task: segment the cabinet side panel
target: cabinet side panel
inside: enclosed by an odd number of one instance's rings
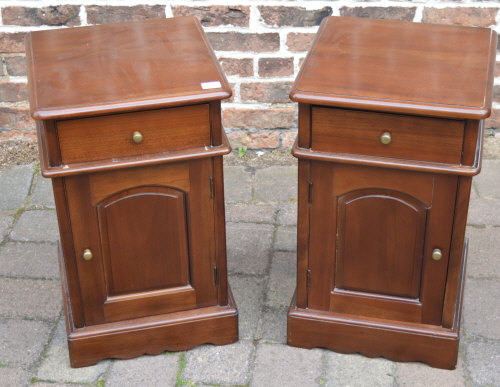
[[[456,313],[457,302],[459,290],[459,284],[463,252],[467,218],[472,179],[471,177],[460,177],[458,183],[458,187],[454,218],[452,238],[449,258],[447,279],[442,322],[443,327],[452,328]]]
[[[311,162],[299,159],[298,164],[298,208],[297,231],[297,281],[296,300],[298,308],[307,308],[307,272],[309,264],[309,233],[310,229],[309,216],[309,212],[310,168]]]
[[[219,305],[223,306],[228,304],[227,266],[226,236],[225,217],[224,194],[223,160],[222,156],[213,158],[213,174],[214,196],[215,233],[216,251],[217,275],[218,295]]]
[[[311,162],[311,177],[313,184],[310,209],[310,226],[309,259],[310,281],[309,283],[308,308],[328,311],[330,304],[330,293],[333,288],[336,245],[336,226],[337,210],[336,199],[333,192],[334,182],[334,169],[332,164],[317,162]]]
[[[65,178],[54,178],[52,182],[57,214],[62,252],[64,260],[64,266],[66,271],[67,283],[71,308],[71,312],[75,328],[79,328],[83,327],[84,323],[82,312],[81,295],[79,285],[77,265],[75,259],[75,254],[70,217],[66,199]]]
[[[299,129],[298,134],[298,143],[299,147],[304,148],[310,148],[311,144],[311,105],[307,104],[299,103],[298,106],[298,125]]]
[[[213,199],[211,193],[211,187],[212,167],[211,158],[193,160],[189,163],[190,189],[188,196],[189,235],[190,245],[191,271],[191,282],[196,291],[197,301],[198,307],[214,305],[217,303],[217,292],[214,275],[215,259],[214,220],[214,216]]]
[[[221,106],[221,101],[214,101],[209,103],[210,109],[210,124],[211,138],[211,142],[213,146],[218,146],[222,144],[222,129]]]

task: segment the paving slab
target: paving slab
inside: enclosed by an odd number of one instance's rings
[[[491,339],[500,339],[500,280],[477,279],[467,278],[465,286],[465,294],[463,314],[464,326],[469,335],[477,335]]]
[[[266,296],[266,306],[281,309],[286,309],[290,304],[296,285],[296,253],[275,252],[273,256],[272,260],[268,290]]]
[[[229,276],[229,282],[237,305],[239,316],[239,339],[253,339],[257,330],[257,328],[261,313],[262,302],[264,289],[263,290],[264,283],[263,279],[252,277],[241,277]]]
[[[64,383],[41,382],[36,382],[36,383],[30,385],[30,386],[39,387],[87,387],[90,385],[86,384]]]
[[[239,342],[223,346],[203,345],[187,352],[185,356],[186,365],[180,378],[184,381],[217,384],[224,384],[243,385],[249,382],[249,371],[251,360],[254,350],[252,343],[248,341],[240,340]]]
[[[0,275],[13,276],[19,276],[35,278],[50,278],[54,279],[59,277],[59,272],[57,254],[57,248],[56,244],[44,243],[18,242],[9,242],[0,248]]]
[[[0,386],[29,386],[31,378],[31,373],[21,368],[4,367],[0,367]]]
[[[360,355],[354,354],[349,355],[341,354],[329,351],[325,351],[326,363],[326,367],[325,386],[349,386],[370,387],[374,386],[381,387],[383,386],[392,387],[394,382],[394,363],[390,361],[380,358],[371,359]]]
[[[235,203],[235,204],[226,204],[226,222],[249,222],[270,223],[274,222],[277,209],[277,204],[257,204]]]
[[[466,235],[469,239],[469,246],[467,268],[467,276],[472,277],[477,277],[500,278],[500,227],[482,227],[480,228],[468,226],[467,228]]]
[[[396,382],[398,386],[407,387],[427,387],[431,386],[450,387],[467,386],[465,377],[464,362],[461,355],[459,355],[457,366],[455,370],[446,370],[434,368],[422,363],[397,363],[396,376]]]
[[[176,379],[179,368],[180,362],[178,354],[162,354],[155,356],[142,356],[138,358],[127,360],[120,360],[114,361],[106,381],[106,386],[128,387],[145,386],[151,387],[174,386],[176,383]]]
[[[62,303],[61,286],[59,280],[41,280],[29,279],[7,278],[0,278],[0,316],[5,317],[18,318],[30,318],[52,320],[56,319],[59,315],[62,309]]]
[[[12,223],[14,219],[12,216],[0,216],[0,243],[2,242],[3,238],[7,235],[9,227],[11,227]]]
[[[50,324],[39,321],[11,319],[0,320],[0,363],[6,363],[12,365],[18,365],[31,366],[39,359],[42,354],[43,350],[49,339],[52,328]]]
[[[297,202],[292,202],[294,203],[284,203],[280,204],[277,220],[277,224],[278,223],[282,225],[296,225],[297,223]]]
[[[77,368],[71,368],[70,365],[67,343],[66,331],[64,319],[60,319],[54,336],[46,354],[43,359],[38,369],[36,376],[39,380],[72,383],[96,383],[107,372],[109,365],[109,360],[104,360],[93,366]]]
[[[500,225],[500,200],[497,199],[482,198],[476,199],[470,201],[469,211],[468,213],[467,224],[472,225]]]
[[[268,266],[270,250],[272,245],[274,226],[263,224],[239,223],[227,223],[226,228],[227,251],[228,269],[231,272],[249,274],[263,274]]]
[[[52,180],[39,175],[35,186],[31,200],[31,205],[39,207],[55,208],[54,196],[53,195]]]
[[[270,202],[276,202],[289,201],[297,198],[297,166],[272,166],[267,168],[257,169],[255,173],[255,198],[257,201]]]
[[[491,343],[474,342],[467,345],[466,354],[467,367],[469,372],[470,377],[474,385],[479,386],[500,386],[500,342]]]
[[[246,166],[224,166],[224,190],[225,200],[228,202],[248,202],[252,200],[252,173]]]
[[[287,338],[287,310],[282,310],[268,309],[264,311],[262,319],[260,321],[257,335],[259,339],[266,343],[268,342],[275,343],[286,344]]]
[[[280,226],[277,228],[275,242],[274,246],[275,250],[290,251],[296,251],[297,247],[297,228],[292,226]]]
[[[56,213],[54,210],[30,210],[22,213],[17,223],[11,233],[10,238],[14,240],[27,241],[47,241],[56,242],[59,238],[59,234]]]
[[[486,159],[482,161],[482,169],[479,175],[475,176],[473,180],[478,190],[479,196],[483,198],[493,198],[500,199],[500,183],[499,179],[500,167],[500,160],[486,160]]]
[[[0,210],[15,209],[23,206],[26,198],[28,196],[33,176],[33,165],[19,165],[6,170],[0,171]]]
[[[287,345],[260,343],[257,348],[254,371],[250,386],[258,387],[262,386],[271,387],[275,386],[279,387],[283,386],[292,387],[320,385],[322,374],[322,352],[318,349],[314,349],[310,350],[286,346]]]

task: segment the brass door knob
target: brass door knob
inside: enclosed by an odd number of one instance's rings
[[[442,256],[442,251],[439,249],[434,249],[432,253],[432,258],[437,261],[441,260]]]
[[[133,132],[132,138],[134,142],[134,143],[139,144],[143,141],[143,135],[138,131],[134,131],[136,132]]]
[[[390,144],[392,140],[391,135],[389,132],[385,132],[381,135],[380,139],[381,143],[385,145],[386,145]]]
[[[91,250],[89,249],[85,249],[83,252],[82,256],[84,260],[88,261],[92,259],[93,258],[93,254]]]

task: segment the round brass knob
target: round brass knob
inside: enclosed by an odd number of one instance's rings
[[[389,132],[385,132],[381,135],[380,139],[381,143],[385,145],[386,145],[390,144],[392,140],[391,135]]]
[[[442,253],[440,249],[434,249],[432,253],[432,258],[437,261],[441,260],[442,256]]]
[[[89,249],[85,249],[83,252],[82,256],[84,260],[88,261],[92,259],[93,258],[93,254],[91,250]]]
[[[134,143],[139,144],[143,141],[143,135],[138,131],[134,131],[136,132],[133,132],[132,138],[134,142]]]

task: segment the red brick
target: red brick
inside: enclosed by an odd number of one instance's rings
[[[394,20],[413,21],[415,15],[416,7],[398,7],[394,6],[382,7],[373,6],[365,7],[344,7],[346,6],[340,8],[340,14],[341,16],[365,18]]]
[[[0,107],[0,127],[6,129],[34,129],[35,124],[29,113],[29,109],[25,107]]]
[[[228,138],[233,149],[237,149],[241,147],[245,146],[249,149],[275,148],[279,146],[279,133],[274,131],[264,131],[252,132],[239,131],[228,133]]]
[[[485,128],[496,128],[494,129],[500,128],[500,109],[492,109],[492,111],[491,115],[485,122]]]
[[[303,26],[314,26],[319,25],[324,18],[332,14],[332,7],[323,7],[322,9],[312,10],[308,10],[302,7],[278,6],[259,6],[258,8],[261,16],[265,23],[269,25],[302,27]]]
[[[233,102],[235,97],[235,83],[229,83],[230,89],[231,87],[232,94],[230,98],[223,100],[223,102]]]
[[[297,135],[297,131],[283,131],[282,134],[281,139],[281,143],[282,147],[291,148],[293,145],[295,141]]]
[[[4,57],[8,74],[12,76],[25,76],[27,72],[26,67],[26,58],[23,56],[14,56],[10,57]]]
[[[37,26],[43,25],[58,26],[64,25],[71,26],[75,26],[80,25],[79,11],[80,7],[77,5],[60,5],[58,6],[51,6],[40,8],[33,8],[16,6],[6,7],[2,9],[2,19],[4,25]]]
[[[253,68],[253,58],[234,59],[236,58],[220,58],[219,60],[221,64],[226,75],[238,75],[242,77],[253,76],[254,73]]]
[[[25,46],[24,42],[26,33],[24,32],[10,33],[6,33],[0,32],[0,52],[7,53],[20,53],[25,51]]]
[[[500,77],[500,62],[497,62],[495,66],[495,77]]]
[[[212,6],[196,6],[192,7],[186,6],[178,6],[172,7],[173,16],[196,16],[200,21],[203,26],[209,26],[230,25],[246,27],[249,27],[250,6],[229,6],[216,5]]]
[[[255,101],[267,103],[290,103],[289,94],[292,86],[292,82],[257,82],[255,83],[241,83],[240,88],[240,96],[243,101]]]
[[[422,21],[426,23],[446,24],[457,25],[472,26],[487,27],[495,24],[496,23],[495,19],[499,8],[480,8],[470,7],[442,8],[444,9],[426,7],[423,11],[423,16]]]
[[[238,109],[230,108],[223,111],[223,123],[226,128],[257,129],[289,128],[293,123],[295,116],[295,108],[263,109]]]
[[[278,51],[280,46],[279,37],[279,33],[264,33],[260,34],[256,33],[221,32],[220,32],[206,33],[214,50],[223,51],[239,51],[262,52],[267,52]]]
[[[299,52],[304,51],[308,51],[316,34],[312,33],[298,33],[292,32],[288,34],[286,43],[289,50],[292,51]]]
[[[91,5],[85,7],[87,14],[87,20],[89,24],[102,24],[119,22],[143,20],[155,18],[161,18],[165,17],[165,5],[139,5],[127,7],[128,6],[105,6]]]
[[[18,102],[27,100],[28,96],[27,89],[27,85],[23,83],[0,82],[0,101],[5,102]]]
[[[260,58],[258,64],[258,68],[259,76],[263,77],[267,77],[284,76],[293,75],[294,71],[293,66],[293,58]]]

